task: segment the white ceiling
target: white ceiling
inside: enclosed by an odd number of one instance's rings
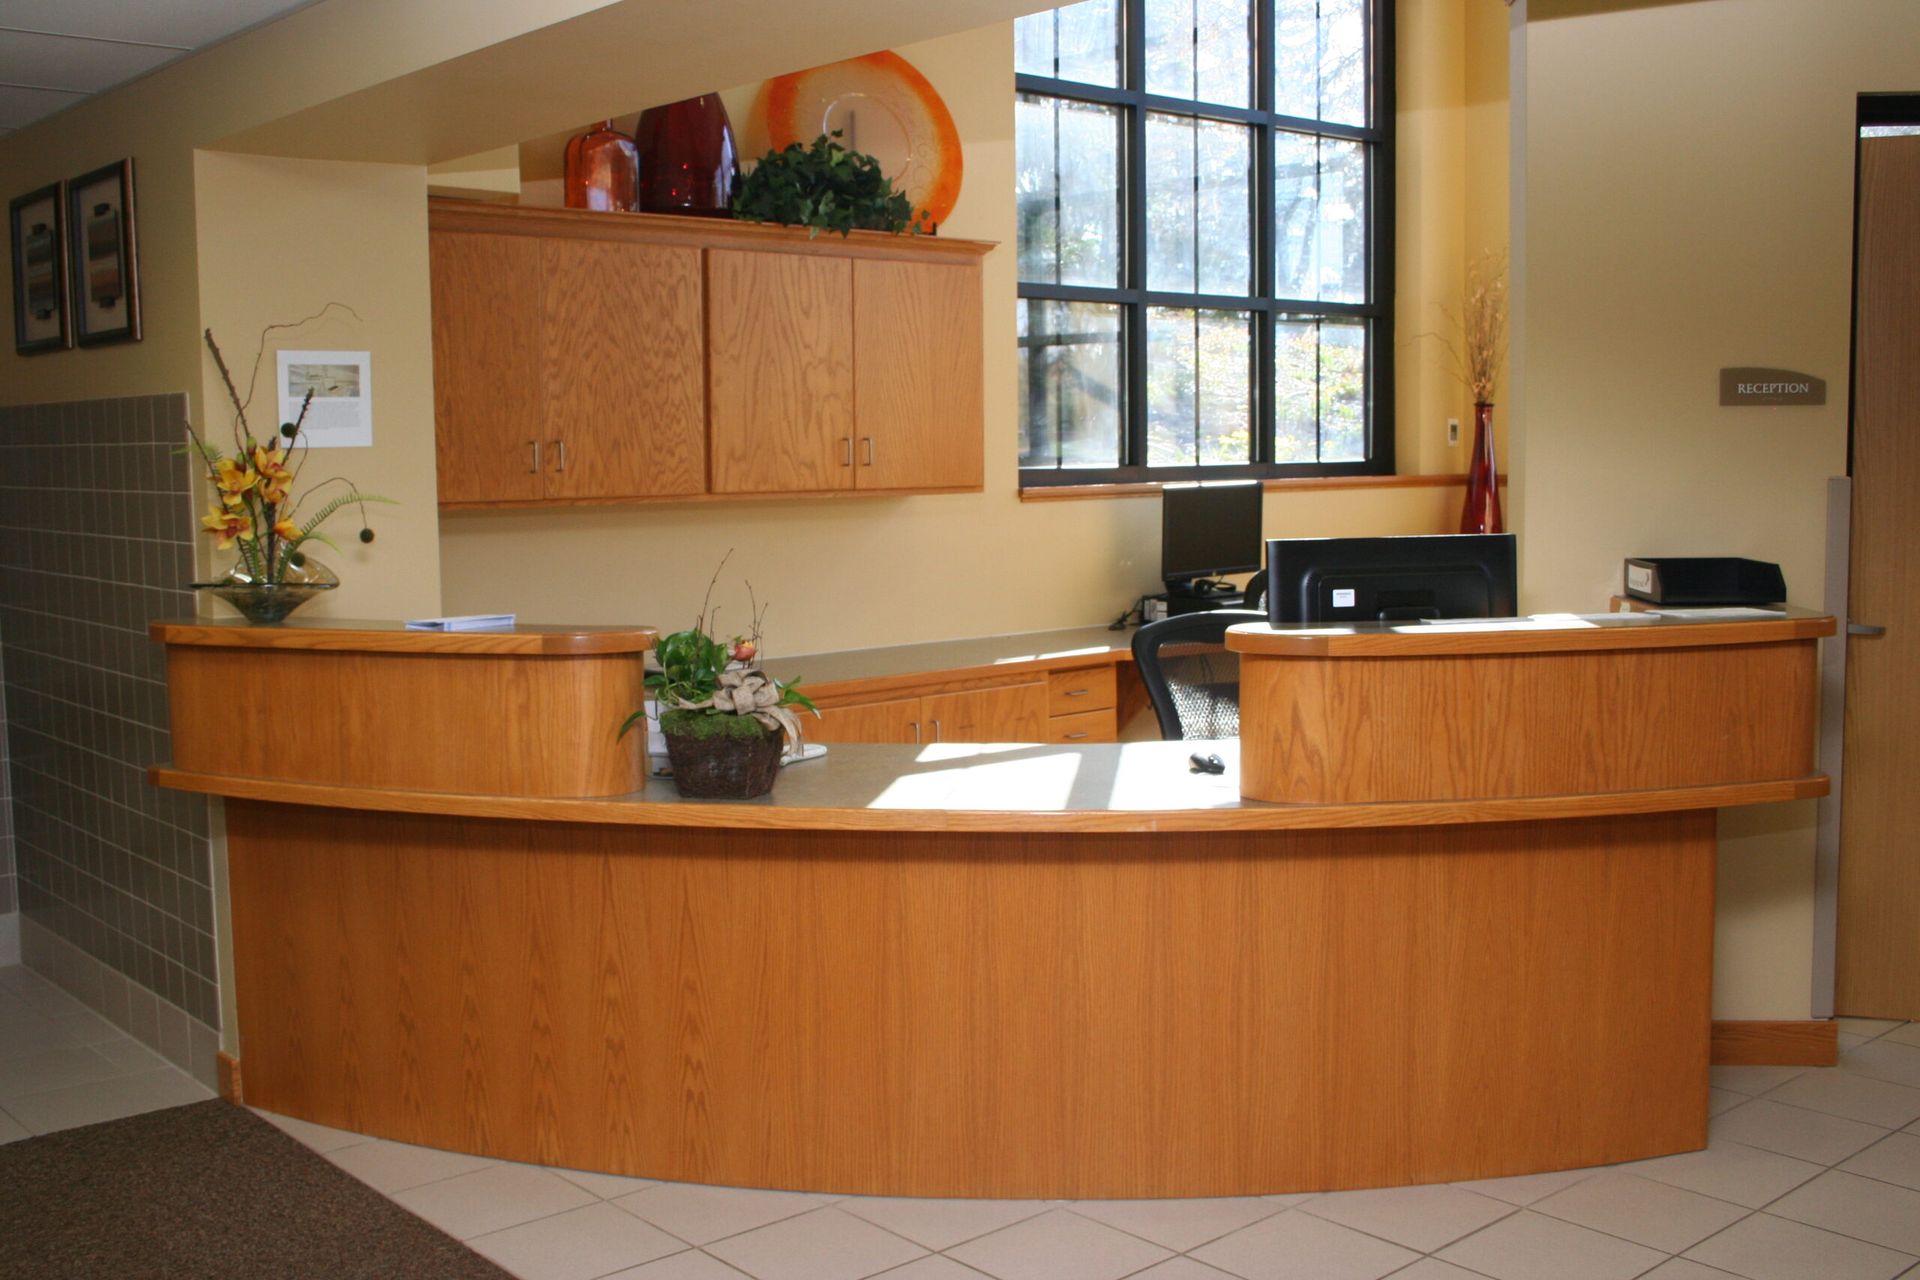
[[[0,0],[0,136],[205,46],[303,7],[313,0]]]

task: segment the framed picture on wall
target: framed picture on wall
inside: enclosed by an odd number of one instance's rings
[[[132,159],[122,160],[67,182],[66,205],[75,340],[82,346],[141,339],[137,248]]]
[[[21,355],[64,349],[72,345],[68,287],[68,254],[62,214],[62,184],[54,183],[10,201],[10,230],[16,348]]]

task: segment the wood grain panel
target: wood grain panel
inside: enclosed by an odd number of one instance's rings
[[[981,273],[977,259],[955,264],[859,260],[853,264],[855,432],[859,440],[854,484],[861,488],[980,488],[983,483],[983,391]]]
[[[496,630],[440,632],[413,630],[398,621],[311,619],[292,625],[259,626],[240,619],[151,622],[149,637],[164,644],[247,649],[327,650],[424,654],[511,654],[548,656],[645,652],[651,648],[657,631],[647,627],[572,627],[526,624]]]
[[[1846,1015],[1920,1019],[1920,862],[1913,835],[1920,822],[1913,781],[1920,766],[1913,725],[1920,720],[1920,610],[1920,520],[1913,498],[1920,490],[1920,363],[1914,359],[1920,348],[1920,137],[1863,139],[1860,167],[1850,590],[1852,619],[1887,629],[1885,634],[1847,638],[1845,739],[1837,915],[1835,1008]]]
[[[709,423],[712,490],[723,493],[770,493],[798,490],[848,489],[852,487],[853,376],[852,267],[847,261],[728,249],[707,253]]]
[[[1048,741],[1058,743],[1088,742],[1093,743],[1111,743],[1117,739],[1117,727],[1113,710],[1110,708],[1073,714],[1050,716],[1047,722]]]
[[[1516,655],[1295,659],[1242,655],[1242,792],[1252,798],[1290,802],[1414,801],[1629,791],[1799,777],[1813,772],[1815,646],[1811,640],[1768,644]]]
[[[706,486],[706,418],[701,263],[698,249],[557,239],[541,244],[544,284],[542,321],[547,437],[554,445],[546,455],[546,496],[557,498],[617,498],[704,493]]]
[[[1117,700],[1117,686],[1114,665],[1107,665],[1052,671],[1047,674],[1049,714],[1057,716],[1115,707]]]
[[[806,718],[803,728],[808,740],[826,743],[913,743],[922,740],[920,697],[866,702],[845,702],[822,707],[819,719]]]
[[[975,691],[932,695],[923,699],[923,715],[928,741],[947,743],[1034,743],[1050,741],[1047,725],[1048,684],[1042,679]]]
[[[1275,657],[1438,656],[1453,654],[1516,654],[1759,644],[1818,638],[1834,634],[1836,624],[1830,616],[1789,610],[1783,618],[1710,621],[1664,614],[1596,615],[1567,620],[1553,618],[1415,625],[1399,624],[1274,628],[1262,623],[1241,623],[1228,629],[1227,647],[1241,653]]]
[[[1053,1198],[1233,1195],[1500,1176],[1696,1149],[1705,1142],[1714,828],[1711,814],[1412,830],[1126,838],[648,831],[280,809],[242,802],[228,807],[240,1027],[252,1105],[403,1141],[632,1175],[849,1193]]]
[[[614,736],[623,720],[643,700],[643,666],[637,654],[541,657],[204,648],[172,644],[167,655],[173,760],[183,770],[242,778],[504,796],[608,796],[638,791],[644,783],[643,745],[636,735]]]
[[[1716,1021],[1712,1024],[1711,1065],[1788,1065],[1833,1066],[1838,1062],[1838,1024],[1826,1020],[1765,1021]]]
[[[537,499],[543,494],[543,478],[533,463],[533,443],[543,436],[542,344],[536,320],[541,311],[540,245],[529,240],[498,235],[448,232],[429,238],[438,495],[441,501],[458,502]]]

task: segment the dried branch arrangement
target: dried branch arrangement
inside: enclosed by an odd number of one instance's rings
[[[1459,321],[1464,352],[1453,352],[1458,374],[1471,392],[1477,404],[1492,403],[1499,366],[1505,354],[1508,290],[1505,254],[1490,252],[1480,255],[1469,268],[1463,313]]]

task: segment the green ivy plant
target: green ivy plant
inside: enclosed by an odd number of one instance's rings
[[[811,238],[824,229],[846,235],[853,229],[919,233],[929,214],[924,209],[916,214],[906,196],[895,188],[875,158],[841,145],[839,131],[818,136],[811,144],[794,143],[781,150],[768,152],[738,184],[732,207],[736,219],[808,226]]]

